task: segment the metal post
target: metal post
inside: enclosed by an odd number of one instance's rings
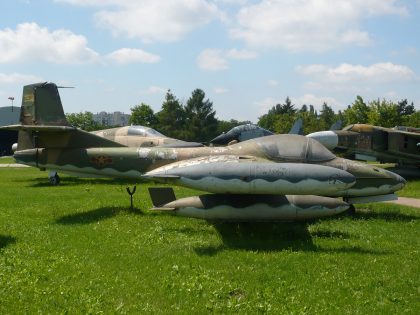
[[[133,211],[133,195],[135,194],[136,190],[136,186],[134,186],[132,191],[131,192],[129,187],[126,187],[127,192],[130,196],[131,206],[131,211]]]

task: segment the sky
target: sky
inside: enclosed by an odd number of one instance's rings
[[[324,101],[336,111],[344,109],[359,95],[366,101],[382,98],[394,101],[406,99],[420,109],[420,0],[403,1],[391,0],[261,0],[83,0],[16,0],[0,2],[0,107],[12,105],[8,97],[15,97],[14,105],[20,105],[23,85],[46,81],[75,89],[59,89],[66,113],[89,111],[95,113],[102,111],[130,113],[130,108],[141,103],[149,104],[155,112],[159,111],[168,89],[184,104],[194,89],[201,88],[212,103],[219,119],[249,120],[255,122],[275,104],[283,102],[288,95],[296,107],[312,104],[319,110]]]

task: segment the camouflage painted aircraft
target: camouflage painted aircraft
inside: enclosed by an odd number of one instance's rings
[[[124,145],[130,147],[151,147],[155,146],[170,147],[201,147],[205,145],[195,142],[189,142],[168,137],[151,128],[134,124],[133,126],[126,126],[90,132],[107,139]]]
[[[204,195],[175,200],[173,190],[151,189],[151,195],[155,210],[168,210],[176,214],[195,218],[248,221],[275,220],[303,220],[333,215],[344,211],[354,204],[396,199],[394,192],[404,187],[405,180],[397,174],[362,163],[339,158],[315,140],[299,135],[274,135],[250,140],[224,147],[164,148],[160,147],[140,148],[129,147],[70,126],[65,118],[63,108],[55,106],[60,103],[57,87],[52,82],[25,86],[21,110],[21,124],[5,127],[4,129],[19,130],[19,141],[14,156],[18,162],[42,169],[53,169],[76,175],[121,178],[141,178],[183,186],[210,192]]]
[[[219,135],[209,142],[215,145],[228,145],[243,141],[271,135],[275,135],[272,132],[257,125],[251,124],[245,124],[234,127],[227,132]],[[297,119],[288,134],[303,134],[302,127],[303,123],[302,119]]]
[[[420,130],[415,128],[407,127],[403,127],[387,128],[364,124],[354,124],[346,127],[341,130],[325,131],[312,133],[307,136],[317,140],[329,149],[342,153],[349,158],[367,161],[377,161],[383,163],[396,163],[400,166],[420,168]]]

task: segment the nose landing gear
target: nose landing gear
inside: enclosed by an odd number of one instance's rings
[[[60,181],[60,178],[56,171],[50,171],[49,174],[49,181],[52,186],[56,186],[59,185]]]

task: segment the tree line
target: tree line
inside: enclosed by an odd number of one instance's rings
[[[420,127],[420,111],[416,111],[413,101],[409,104],[406,98],[396,103],[385,99],[377,99],[366,103],[361,96],[357,96],[354,102],[342,111],[340,110],[336,113],[328,104],[324,102],[319,112],[315,110],[313,105],[303,105],[298,110],[293,104],[288,96],[284,103],[274,105],[267,113],[259,117],[258,125],[277,133],[285,133],[289,131],[295,120],[300,118],[303,120],[304,134],[324,130],[328,130],[336,121],[341,121],[343,126],[357,123],[368,124],[385,127],[405,126]]]
[[[286,97],[284,103],[274,104],[269,111],[258,119],[258,125],[275,133],[287,133],[295,121],[301,117],[303,121],[304,134],[322,130],[328,130],[336,121],[341,121],[343,126],[356,123],[363,123],[386,127],[392,127],[400,125],[415,127],[420,127],[420,111],[416,111],[413,102],[409,103],[406,99],[396,102],[384,99],[378,99],[366,103],[361,96],[357,96],[354,102],[345,109],[336,112],[325,102],[319,112],[315,110],[314,106],[305,104],[298,108],[293,104],[290,98]],[[149,104],[141,103],[131,108],[130,124],[147,126],[155,129],[167,136],[188,141],[198,141],[207,142],[219,134],[241,124],[250,123],[249,121],[239,121],[232,119],[228,121],[217,119],[213,104],[205,95],[204,91],[196,88],[184,105],[169,89],[167,92],[160,111],[155,113]],[[66,114],[68,121],[72,125],[88,131],[110,128],[110,126],[104,126],[94,122],[92,112],[80,112],[82,113]]]

